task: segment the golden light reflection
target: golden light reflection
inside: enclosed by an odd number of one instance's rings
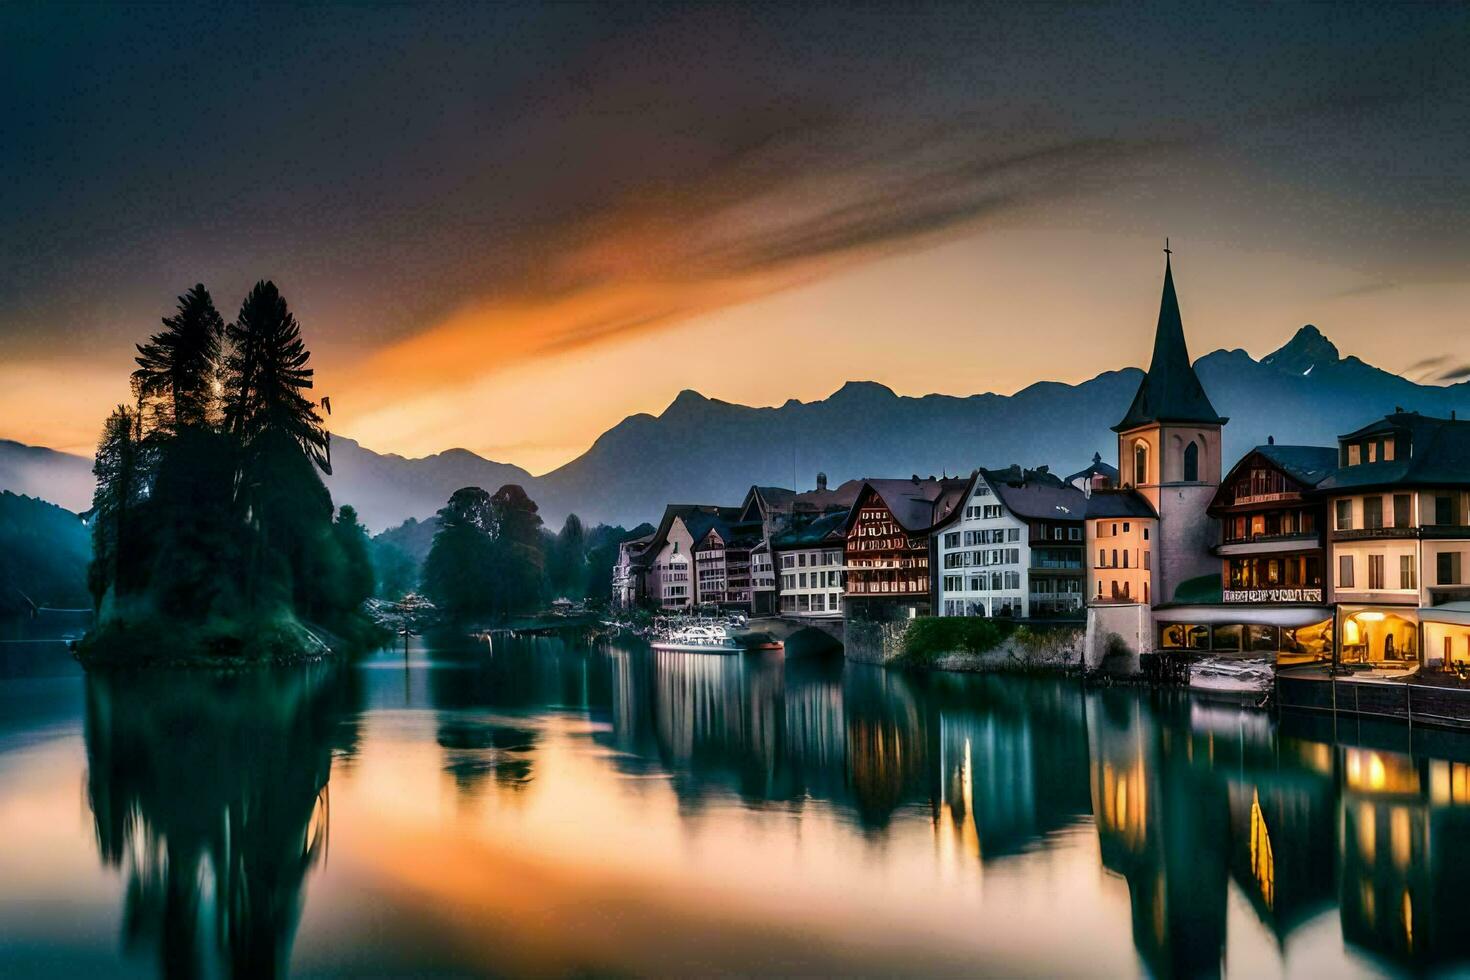
[[[1275,876],[1274,857],[1268,829],[1260,804],[1258,791],[1253,790],[1251,809],[1251,867],[1267,909],[1273,909],[1275,900]]]
[[[1411,758],[1393,753],[1386,753],[1360,748],[1347,748],[1346,753],[1346,775],[1349,788],[1364,792],[1417,794],[1420,790],[1420,775],[1417,767]]]

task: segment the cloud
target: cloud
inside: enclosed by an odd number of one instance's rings
[[[364,409],[423,389],[466,384],[541,358],[626,339],[827,275],[845,266],[917,246],[1123,176],[1135,156],[1169,151],[1174,143],[1088,139],[1032,141],[1014,147],[969,119],[909,128],[812,112],[820,125],[743,131],[737,145],[685,180],[636,187],[577,222],[526,245],[545,261],[515,288],[497,280],[486,297],[469,301],[372,355],[348,377]]]

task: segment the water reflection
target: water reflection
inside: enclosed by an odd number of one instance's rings
[[[1139,968],[1159,976],[1214,976],[1227,970],[1233,932],[1259,932],[1280,969],[1288,949],[1327,924],[1340,930],[1341,942],[1359,961],[1409,973],[1470,963],[1470,931],[1460,928],[1459,896],[1470,886],[1470,739],[1359,724],[1335,730],[1330,719],[1287,718],[1132,690],[1086,690],[1074,684],[1000,678],[908,675],[835,660],[569,648],[549,639],[483,644],[451,639],[361,668],[215,677],[89,676],[85,688],[87,781],[98,849],[126,880],[122,944],[152,953],[168,975],[281,973],[290,965],[307,881],[323,867],[330,838],[332,766],[353,766],[362,732],[395,717],[379,737],[428,747],[428,767],[461,804],[528,799],[582,800],[595,827],[601,813],[647,814],[665,787],[679,821],[703,824],[710,815],[747,875],[776,879],[780,860],[742,836],[762,810],[797,821],[797,837],[823,848],[844,833],[897,860],[900,838],[933,840],[925,858],[904,844],[902,889],[859,868],[842,870],[872,893],[851,897],[910,911],[929,879],[958,869],[1023,869],[1029,888],[1087,895],[1075,867],[1030,859],[1092,840],[1093,858],[1116,886],[1087,899],[1118,906],[1113,935],[1129,941]],[[418,910],[431,917],[492,887],[446,868],[417,877],[439,899]],[[1022,935],[1037,973],[1079,968],[1055,959],[1074,925],[1060,920]],[[708,869],[670,840],[649,862],[695,883]],[[730,938],[711,970],[759,970],[762,953]],[[618,951],[580,965],[590,969],[640,971],[629,939]],[[358,810],[368,848],[396,848],[372,810]],[[643,901],[642,924],[655,933],[672,913]],[[540,951],[512,961],[517,968],[556,972]],[[366,761],[356,776],[363,786],[403,777],[381,774]],[[566,848],[554,835],[517,837],[527,848]],[[445,963],[450,972],[487,968],[482,961]],[[418,854],[440,854],[440,843],[420,841]],[[612,792],[642,801],[613,807]],[[847,910],[833,907],[826,918],[841,922]]]
[[[166,976],[226,973],[244,978],[284,973],[301,909],[302,887],[309,872],[327,857],[331,812],[328,782],[334,754],[351,755],[357,737],[352,712],[354,677],[350,670],[320,667],[225,676],[196,672],[92,674],[85,685],[85,737],[88,765],[87,788],[101,860],[126,875],[122,946],[127,953],[153,953]]]
[[[1159,975],[1209,976],[1223,970],[1230,889],[1238,890],[1283,951],[1293,931],[1337,905],[1345,940],[1390,964],[1415,968],[1465,961],[1470,955],[1454,912],[1470,863],[1455,847],[1470,798],[1470,769],[1463,763],[1335,742],[1310,721],[1282,733],[1267,714],[1133,690],[1082,691],[1072,685],[972,677],[918,677],[825,661],[615,650],[597,654],[523,657],[503,651],[465,679],[435,685],[454,709],[540,705],[582,709],[609,722],[602,740],[621,751],[619,766],[669,772],[684,813],[695,813],[712,797],[731,793],[751,807],[818,800],[838,806],[865,832],[878,835],[905,808],[922,809],[952,852],[986,862],[1044,847],[1051,835],[1092,819],[1103,866],[1128,882],[1134,946],[1148,970]],[[1467,752],[1464,738],[1423,735],[1438,752]]]

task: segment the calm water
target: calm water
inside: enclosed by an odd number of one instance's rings
[[[1470,742],[1431,733],[1306,723],[1133,691],[1084,691],[1072,684],[958,676],[907,676],[832,660],[573,649],[537,639],[489,648],[466,642],[380,655],[357,667],[234,676],[83,677],[55,644],[0,644],[0,976],[329,974],[676,975],[770,972],[785,974],[1368,974],[1470,966]]]

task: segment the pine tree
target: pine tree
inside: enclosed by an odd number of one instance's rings
[[[162,319],[165,331],[151,336],[148,343],[137,345],[137,368],[132,375],[134,390],[141,404],[152,408],[156,427],[166,432],[175,433],[186,427],[206,425],[215,406],[223,320],[215,308],[209,293],[202,284],[197,284],[179,298],[176,315]]]

